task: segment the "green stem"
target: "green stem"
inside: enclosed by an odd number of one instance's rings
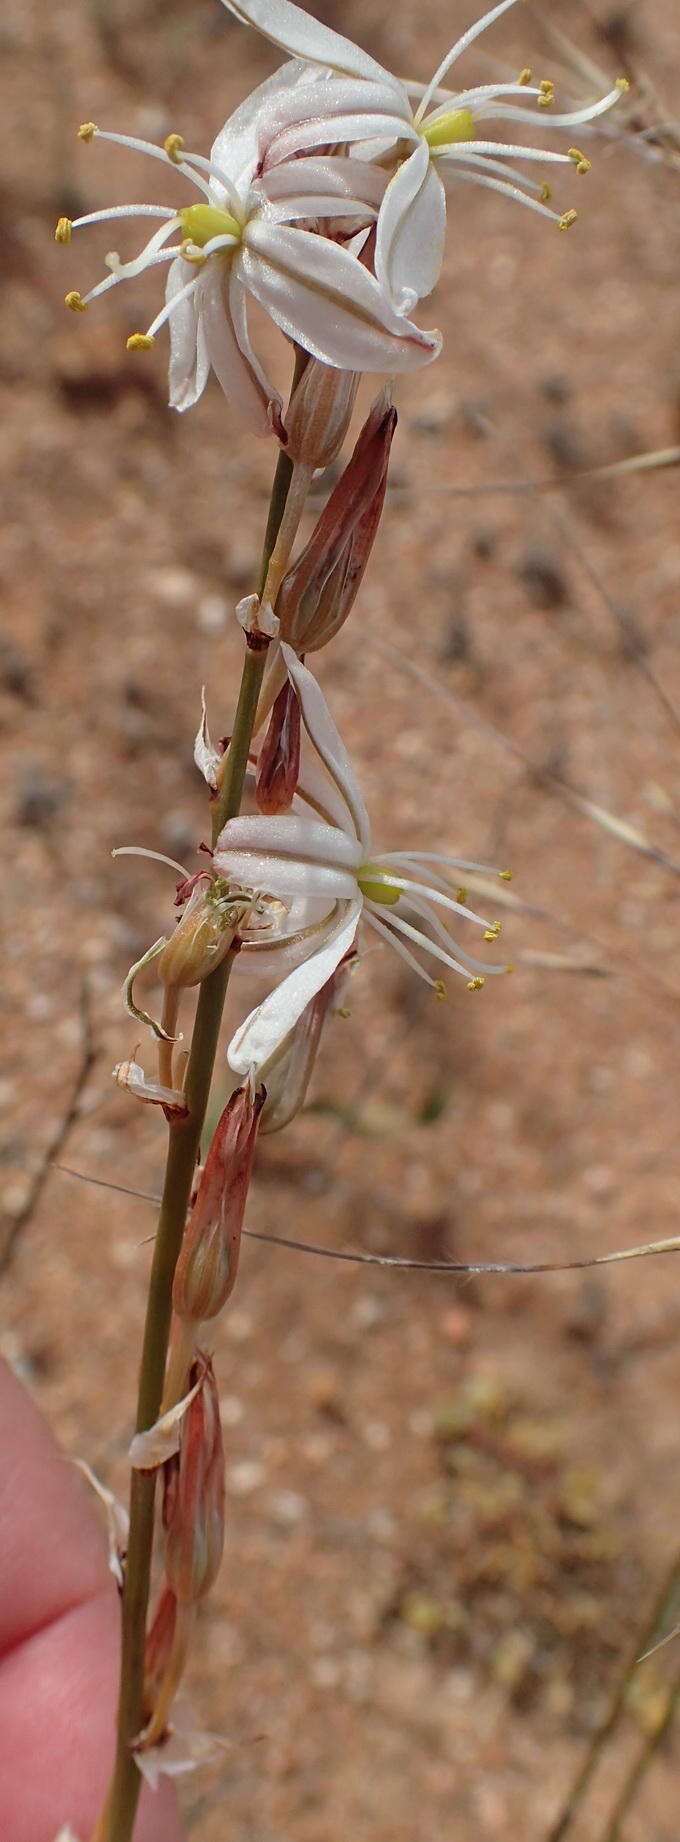
[[[186,1080],[187,1117],[170,1125],[165,1178],[151,1272],[139,1382],[136,1431],[144,1430],[158,1418],[162,1400],[172,1306],[172,1281],[186,1221],[186,1215],[208,1100],[225,996],[234,956],[232,952],[202,984],[199,995]],[[132,1471],[130,1495],[130,1530],[122,1608],[122,1648],[115,1765],[107,1797],[94,1834],[94,1842],[131,1842],[141,1782],[131,1747],[143,1724],[144,1653],[154,1525],[155,1474]],[[213,840],[228,818],[240,810],[251,738],[266,656],[266,646],[246,650],[232,738],[224,777],[213,815]],[[261,580],[263,586],[285,508],[293,467],[281,450],[275,474],[264,545]]]

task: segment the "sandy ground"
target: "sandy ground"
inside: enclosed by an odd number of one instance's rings
[[[680,1196],[674,1087],[677,1045],[678,693],[680,549],[673,470],[579,483],[575,475],[680,440],[677,278],[680,173],[670,147],[650,147],[609,123],[586,143],[595,168],[578,193],[582,221],[568,238],[494,196],[463,186],[451,200],[448,264],[430,311],[447,340],[437,366],[401,386],[391,494],[362,601],[319,673],[356,759],[381,845],[445,849],[512,864],[515,907],[503,917],[516,976],[438,1005],[395,959],[372,952],[353,983],[351,1017],[328,1033],[308,1114],[260,1151],[250,1225],[344,1249],[463,1259],[570,1259],[675,1234]],[[186,1795],[195,1842],[430,1842],[434,1833],[461,1842],[542,1842],[672,1551],[677,1513],[677,1308],[672,1257],[594,1273],[462,1281],[323,1262],[251,1242],[232,1307],[215,1334],[227,1440],[229,1531],[223,1574],[203,1624],[191,1692],[204,1722],[228,1741],[220,1766]],[[169,921],[171,889],[164,871],[110,861],[114,844],[135,841],[185,857],[207,825],[190,749],[204,680],[217,730],[228,729],[238,663],[232,604],[252,587],[272,468],[271,448],[240,437],[216,385],[184,420],[165,409],[164,351],[128,360],[124,338],[154,313],[154,278],[117,292],[77,323],[61,309],[63,291],[95,281],[111,232],[55,249],[55,217],[134,197],[171,198],[165,175],[114,149],[81,147],[72,130],[82,118],[161,139],[174,128],[202,149],[245,91],[274,67],[275,55],[208,0],[37,7],[9,0],[1,32],[10,81],[4,131],[5,313],[0,359],[5,510],[0,668],[5,945],[1,1152],[7,1265],[0,1342],[66,1444],[122,1489],[154,1215],[150,1205],[51,1174],[35,1208],[31,1188],[69,1100],[82,1055],[81,987],[89,985],[95,1059],[63,1158],[82,1172],[154,1193],[162,1173],[163,1129],[110,1085],[110,1068],[134,1046],[119,994],[126,967]],[[679,74],[673,0],[618,7],[557,0],[543,14],[611,78],[625,59],[636,80],[635,132],[670,117]],[[324,14],[398,69],[426,76],[470,8],[351,3]],[[520,9],[470,59],[481,80],[534,62],[578,102],[593,86],[549,45],[537,11]],[[645,1666],[577,1840],[597,1842],[611,1796],[678,1663],[672,1646]],[[669,1743],[651,1773],[625,1830],[629,1842],[677,1842],[677,1753]],[[634,829],[624,838],[598,824],[584,799]],[[522,490],[559,476],[562,492]]]

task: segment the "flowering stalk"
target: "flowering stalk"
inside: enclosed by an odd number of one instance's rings
[[[135,1426],[138,1434],[154,1424],[161,1408],[171,1319],[173,1278],[182,1241],[211,1081],[225,996],[235,954],[233,947],[201,984],[184,1089],[187,1113],[170,1121],[166,1169],[149,1286]],[[142,1782],[132,1749],[143,1725],[146,1620],[149,1597],[155,1497],[155,1473],[133,1469],[130,1490],[130,1532],[122,1604],[122,1648],[115,1765],[108,1795],[95,1832],[95,1842],[130,1842]],[[227,766],[213,810],[213,837],[240,810],[251,738],[267,651],[267,641],[255,647],[247,644]],[[274,479],[264,546],[260,587],[264,587],[267,571],[285,509],[292,468],[281,449]]]

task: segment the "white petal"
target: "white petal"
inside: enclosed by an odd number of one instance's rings
[[[285,64],[257,87],[235,111],[218,134],[211,150],[211,162],[224,172],[228,181],[241,192],[260,166],[269,138],[298,118],[301,111],[306,115],[311,110],[310,92],[327,78],[323,71],[312,72],[304,61],[294,60]],[[212,182],[211,193],[217,203],[225,204],[227,195],[222,193],[218,182]],[[303,88],[307,99],[304,103],[299,93]]]
[[[248,1017],[235,1033],[229,1045],[227,1056],[230,1067],[239,1074],[246,1075],[252,1068],[256,1071],[278,1049],[298,1020],[306,1006],[331,976],[353,943],[363,906],[361,898],[357,897],[346,914],[327,937],[325,943],[284,980]]]
[[[389,100],[389,106],[369,111],[365,105],[342,114],[337,108],[321,117],[314,115],[308,120],[296,122],[272,138],[267,149],[265,164],[268,171],[274,165],[290,159],[305,151],[331,143],[362,144],[383,143],[389,150],[397,140],[416,140],[416,133],[398,105],[393,109]]]
[[[272,426],[268,410],[270,396],[262,383],[261,376],[252,369],[238,342],[232,318],[228,293],[230,278],[225,275],[221,264],[208,262],[202,274],[196,296],[200,321],[210,362],[225,394],[254,433],[269,434]],[[271,400],[280,406],[278,395],[271,388]]]
[[[111,1490],[104,1486],[86,1462],[76,1459],[74,1462],[102,1503],[106,1518],[109,1548],[109,1568],[121,1588],[124,1581],[123,1560],[126,1554],[129,1534],[129,1514]]]
[[[284,332],[324,362],[347,370],[401,372],[428,363],[437,356],[442,346],[439,332],[424,332],[395,312],[372,275],[343,248],[309,231],[266,223],[263,218],[249,223],[240,261],[246,284]]]
[[[336,900],[351,900],[357,892],[356,876],[331,864],[314,863],[262,853],[254,854],[229,850],[215,857],[216,865],[223,875],[228,875],[231,882],[284,900],[299,895],[307,900],[324,899],[327,908]]]
[[[307,194],[324,194],[337,200],[351,198],[379,208],[387,183],[387,173],[369,163],[339,156],[315,157],[302,156],[291,162],[271,167],[257,183],[255,191],[273,203],[295,200],[302,202]]]
[[[288,645],[282,643],[282,653],[290,678],[298,693],[305,730],[348,808],[361,849],[359,861],[370,855],[371,845],[370,823],[359,784],[349,756],[336,727],[317,681]]]
[[[432,163],[427,143],[421,140],[413,153],[401,165],[388,185],[379,214],[376,241],[375,270],[377,279],[399,312],[410,312],[417,300],[430,293],[438,280],[443,258],[446,226],[446,202],[444,189]]]
[[[289,0],[224,0],[224,4],[242,23],[249,24],[291,56],[326,66],[332,70],[365,78],[384,78],[386,74],[380,65],[353,43],[322,23]]]
[[[351,836],[333,824],[302,814],[290,812],[273,816],[260,814],[239,816],[229,819],[217,839],[213,862],[219,873],[225,874],[233,852],[253,854],[256,858],[265,855],[305,863],[328,864],[337,869],[355,871],[362,860],[363,848],[355,836]]]
[[[210,367],[203,331],[199,321],[196,294],[179,304],[169,317],[170,351],[169,376],[169,399],[171,407],[181,411],[190,407],[200,398],[208,378]],[[191,267],[179,257],[173,261],[168,274],[166,289],[166,304],[173,300],[191,277]]]
[[[232,262],[229,283],[229,302],[232,324],[237,343],[250,373],[266,404],[267,423],[280,435],[283,427],[282,421],[283,407],[280,395],[271,383],[255,354],[249,336],[247,312],[247,296],[241,272],[240,255]],[[272,609],[267,605],[267,619],[276,620]],[[263,626],[262,631],[269,631],[268,626]]]

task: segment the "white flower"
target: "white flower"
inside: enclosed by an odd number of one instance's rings
[[[281,936],[278,943],[284,954],[304,952],[304,958],[246,1019],[234,1035],[228,1049],[229,1064],[239,1075],[258,1074],[295,1026],[306,1006],[328,981],[352,945],[362,917],[442,996],[443,988],[417,958],[418,951],[429,954],[440,965],[465,976],[470,990],[483,983],[482,972],[505,972],[506,966],[485,966],[455,945],[437,912],[439,908],[482,927],[486,940],[494,940],[501,930],[467,908],[464,889],[453,895],[439,867],[475,871],[485,867],[429,852],[376,854],[373,850],[368,816],[353,768],[315,679],[285,643],[281,651],[300,702],[303,726],[320,764],[304,769],[296,798],[297,809],[279,816],[241,816],[229,820],[217,840],[213,867],[233,887],[240,884],[282,900],[290,909],[301,903],[318,914],[307,926]]]
[[[536,124],[536,111],[516,104],[532,97],[539,108],[549,107],[555,97],[552,83],[545,81],[535,87],[527,70],[515,82],[486,84],[453,93],[441,89],[444,78],[468,47],[517,0],[501,0],[456,41],[426,86],[403,83],[356,46],[287,0],[222,0],[241,21],[252,25],[295,59],[256,91],[216,143],[223,159],[234,159],[233,135],[248,142],[253,171],[261,171],[317,146],[352,145],[364,156],[395,168],[379,212],[374,273],[392,301],[404,313],[434,288],[442,264],[447,204],[439,171],[489,187],[528,205],[567,229],[577,215],[572,211],[559,214],[549,209],[550,187],[516,173],[509,160],[571,165],[584,174],[590,165],[578,147],[563,153],[478,136],[478,123],[508,121]],[[551,117],[551,126],[571,129],[594,119],[613,105],[627,84],[623,78],[608,94],[589,106]],[[300,59],[309,65],[306,83],[300,71]]]
[[[116,285],[156,265],[169,264],[165,304],[146,331],[128,339],[129,349],[148,348],[166,320],[171,330],[170,403],[182,411],[197,401],[213,368],[225,392],[254,431],[283,433],[281,401],[253,351],[247,325],[247,297],[251,294],[285,333],[321,361],[345,370],[399,372],[430,362],[441,348],[440,334],[422,331],[398,313],[375,278],[343,242],[319,233],[317,226],[324,222],[345,240],[374,224],[387,177],[371,164],[342,158],[303,158],[277,168],[252,185],[248,138],[231,137],[227,164],[220,162],[220,136],[210,160],[185,151],[180,136],[170,135],[163,148],[123,135],[101,131],[89,122],[79,132],[84,140],[103,139],[144,151],[178,170],[199,190],[201,201],[175,210],[160,205],[121,206],[58,222],[57,241],[69,242],[73,229],[102,220],[144,216],[163,220],[137,258],[123,263],[115,251],[106,258],[111,274],[83,296],[73,290],[65,299],[76,312]],[[230,178],[229,165],[242,171],[237,183]]]

